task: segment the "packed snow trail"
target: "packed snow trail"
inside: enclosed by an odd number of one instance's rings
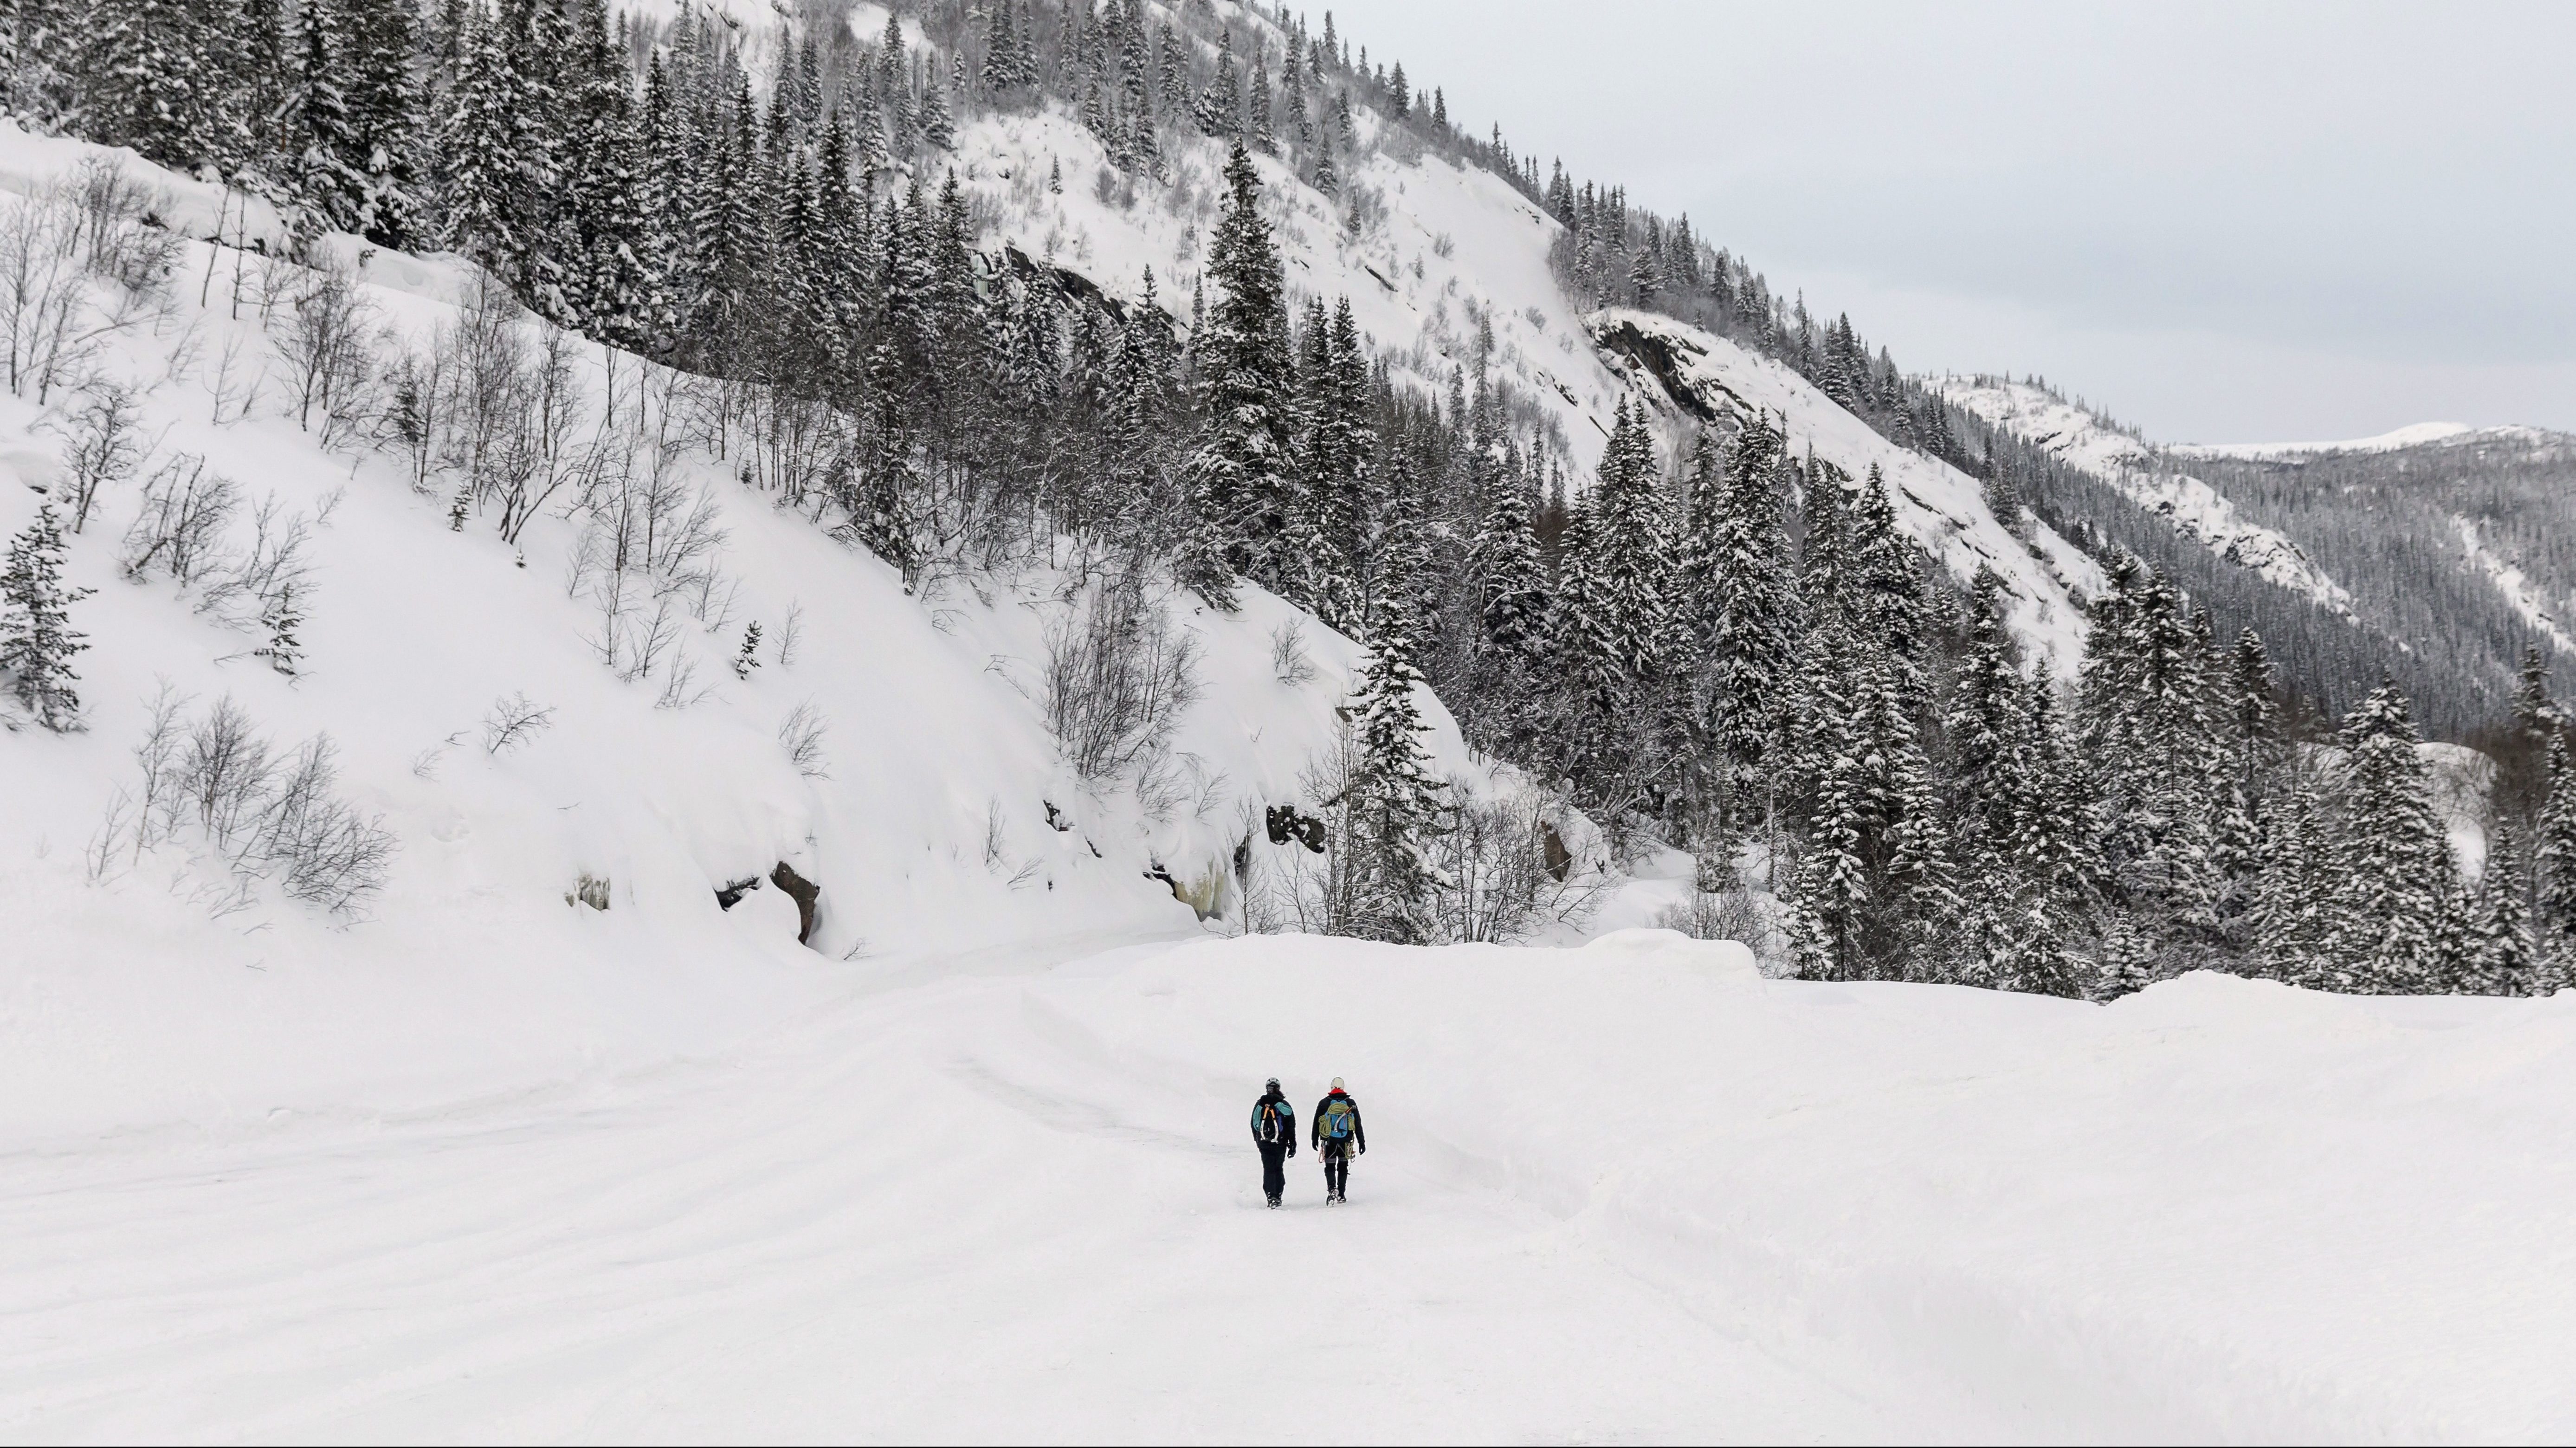
[[[2576,1190],[2576,993],[2549,1001],[2349,1000],[2198,976],[2107,1008],[1953,988],[1762,982],[1737,948],[1631,931],[1574,951],[1390,948],[1285,937],[1131,948],[1062,965],[992,956],[950,975],[923,961],[711,1058],[424,1112],[24,1150],[0,1163],[0,1425],[18,1438],[1381,1440],[2556,1438],[2576,1427],[2563,1353],[2576,1338],[2576,1257],[2563,1222]],[[1289,1211],[1264,1211],[1245,1113],[1273,1072],[1305,1114],[1332,1074],[1348,1076],[1374,1127],[1346,1209],[1325,1210],[1313,1154],[1291,1164]]]
[[[1505,1193],[1447,1182],[1397,1126],[1354,1173],[1353,1206],[1325,1212],[1314,1154],[1291,1163],[1288,1211],[1261,1210],[1257,1159],[1239,1126],[1261,1072],[1230,1076],[1111,1052],[1027,982],[1004,974],[866,993],[727,1059],[437,1112],[192,1148],[163,1143],[9,1162],[0,1221],[0,1268],[12,1341],[0,1390],[13,1437],[334,1439],[1176,1439],[1858,1437],[1889,1427],[1841,1392],[1698,1320],[1669,1296],[1571,1244],[1560,1222]]]

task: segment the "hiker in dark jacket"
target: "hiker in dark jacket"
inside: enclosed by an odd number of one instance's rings
[[[1263,1095],[1254,1105],[1251,1120],[1252,1134],[1263,1160],[1263,1185],[1268,1204],[1273,1210],[1281,1206],[1285,1185],[1283,1160],[1295,1156],[1293,1108],[1286,1099],[1277,1078],[1269,1078]]]
[[[1336,1076],[1327,1095],[1320,1102],[1310,1126],[1310,1139],[1324,1162],[1328,1205],[1345,1203],[1350,1157],[1366,1152],[1364,1133],[1356,1101],[1346,1093],[1342,1079]]]

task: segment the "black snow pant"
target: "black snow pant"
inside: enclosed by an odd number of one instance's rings
[[[1324,1141],[1321,1151],[1328,1195],[1339,1196],[1346,1194],[1349,1165],[1349,1146],[1346,1141]]]
[[[1256,1142],[1263,1161],[1263,1188],[1267,1199],[1276,1202],[1282,1197],[1286,1184],[1283,1164],[1290,1144],[1286,1142],[1266,1143]]]

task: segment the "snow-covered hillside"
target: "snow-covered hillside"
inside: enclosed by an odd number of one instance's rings
[[[1992,425],[2016,435],[2097,478],[2170,523],[2177,533],[2203,544],[2222,559],[2348,615],[2352,596],[2282,533],[2244,518],[2233,502],[2204,481],[2171,467],[2161,451],[2036,385],[1989,377],[1943,376],[1926,380],[1942,398]]]
[[[2548,435],[2541,429],[2515,425],[2476,428],[2457,422],[2428,422],[2413,424],[2368,437],[2348,440],[2276,443],[2204,443],[2175,445],[2168,450],[2179,456],[2236,458],[2254,460],[2289,458],[2329,453],[2373,453],[2397,451],[2429,444],[2475,443],[2482,441],[2527,441]]]
[[[1490,377],[1512,384],[1552,420],[1552,431],[1584,466],[1597,459],[1618,389],[1584,341],[1581,321],[1550,275],[1546,255],[1559,226],[1496,176],[1430,155],[1403,162],[1380,150],[1344,184],[1374,223],[1356,231],[1344,222],[1352,210],[1323,196],[1271,157],[1256,158],[1293,308],[1311,297],[1350,298],[1360,328],[1407,382],[1436,394],[1477,360],[1481,326],[1493,340],[1484,360]],[[1095,136],[1056,107],[1032,113],[986,116],[960,131],[955,153],[961,181],[990,206],[999,239],[1042,261],[1079,273],[1113,297],[1134,302],[1150,266],[1162,305],[1185,316],[1204,261],[1200,250],[1214,217],[1225,147],[1203,136],[1175,147],[1169,183],[1123,177]]]
[[[747,1045],[686,1064],[392,1115],[353,1095],[336,1113],[283,1115],[211,1137],[129,1138],[74,1154],[14,1153],[0,1175],[1,1420],[26,1437],[1076,1440],[2560,1440],[2576,1429],[2562,1350],[2576,1330],[2576,1265],[2562,1222],[2576,1179],[2576,1000],[2334,998],[2203,974],[2104,1007],[1963,988],[1763,982],[1735,947],[1638,932],[1570,951],[1393,948],[1288,936],[1124,951],[1047,968],[1017,955],[851,990]],[[1244,1114],[1274,1072],[1302,1115],[1334,1074],[1359,1096],[1369,1134],[1346,1208],[1323,1211],[1311,1153],[1290,1164],[1289,1210],[1263,1212]]]
[[[2104,586],[2099,567],[2036,519],[2021,519],[2027,540],[1996,518],[1977,483],[1943,461],[1892,443],[1779,361],[1753,354],[1726,339],[1658,314],[1613,308],[1589,318],[1589,331],[1632,389],[1650,400],[1667,421],[1768,414],[1784,429],[1792,451],[1819,456],[1859,480],[1874,466],[1882,470],[1901,526],[1959,582],[1972,578],[1979,567],[1991,567],[2004,577],[2012,600],[2009,621],[2017,634],[2062,674],[2071,676],[2082,657],[2083,602]]]
[[[1583,468],[1596,461],[1618,399],[1641,395],[1655,402],[1664,463],[1674,466],[1691,427],[1715,405],[1767,410],[1793,442],[1861,477],[1873,463],[1884,470],[1905,529],[1963,580],[1990,563],[2013,585],[2015,632],[2063,673],[2081,657],[2082,604],[2102,583],[2097,565],[2042,524],[2026,519],[2027,542],[1995,518],[1976,483],[1945,463],[1891,443],[1784,365],[1667,317],[1622,308],[1587,317],[1573,308],[1549,270],[1547,253],[1561,226],[1496,176],[1428,154],[1406,160],[1381,149],[1347,183],[1363,200],[1356,208],[1329,200],[1271,158],[1257,158],[1292,300],[1348,297],[1372,345],[1388,351],[1395,374],[1434,394],[1481,356],[1488,375],[1536,407],[1546,429]],[[1198,137],[1176,151],[1169,184],[1120,177],[1094,135],[1056,107],[1030,114],[987,116],[959,134],[960,177],[986,202],[1002,241],[1133,303],[1150,266],[1162,305],[1186,310],[1225,152],[1216,141]],[[1627,354],[1603,341],[1648,335],[1691,355],[1696,406],[1679,405]],[[1344,224],[1355,212],[1372,218],[1364,228]]]
[[[947,578],[910,597],[893,570],[737,476],[750,466],[690,442],[685,381],[560,333],[554,461],[538,462],[516,538],[459,522],[445,486],[416,487],[400,448],[296,405],[316,272],[189,240],[156,298],[92,340],[85,391],[0,396],[0,458],[23,486],[0,487],[0,533],[17,533],[45,500],[72,509],[80,408],[110,385],[132,397],[133,465],[102,486],[69,550],[69,583],[96,591],[75,609],[86,732],[0,735],[0,937],[8,943],[7,1075],[23,1128],[51,1132],[328,1106],[358,1084],[468,1093],[697,1050],[749,1020],[745,979],[803,981],[830,963],[957,952],[1043,938],[1139,938],[1197,929],[1191,904],[1227,907],[1238,847],[1267,859],[1266,808],[1311,799],[1303,774],[1332,748],[1357,649],[1257,589],[1233,615],[1166,597],[1171,644],[1195,652],[1196,699],[1136,767],[1085,779],[1070,766],[1046,715],[1048,663],[1092,596],[1067,570]],[[334,915],[233,867],[249,846],[163,797],[139,758],[158,700],[169,700],[181,757],[229,710],[274,761],[327,738],[352,821],[379,820],[395,851],[382,894]],[[469,319],[452,298],[475,289],[463,268],[375,251],[348,294],[347,338],[388,381]],[[145,211],[197,231],[187,184],[131,157],[0,132],[0,226],[28,217],[33,195],[96,156],[147,186]],[[1482,782],[1446,712],[1425,694],[1436,768]],[[730,912],[716,893],[783,867],[821,892],[810,931],[780,883],[756,883]],[[252,1063],[239,1103],[191,1084],[238,1055]],[[524,319],[491,332],[532,368],[549,339]],[[291,675],[265,657],[282,626],[297,638]],[[120,305],[114,283],[74,276],[96,308]],[[280,579],[293,583],[289,626],[274,616]]]

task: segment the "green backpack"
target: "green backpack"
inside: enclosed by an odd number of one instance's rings
[[[1351,1122],[1356,1112],[1348,1100],[1336,1099],[1324,1107],[1319,1117],[1319,1124],[1322,1136],[1330,1140],[1349,1140],[1351,1133]]]

